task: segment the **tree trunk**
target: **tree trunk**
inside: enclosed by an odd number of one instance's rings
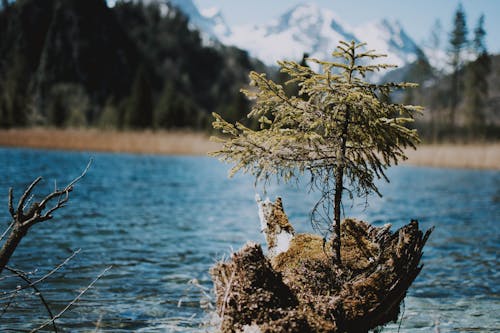
[[[341,208],[343,188],[343,179],[345,167],[346,149],[347,137],[350,118],[350,109],[346,105],[346,111],[344,125],[342,131],[340,153],[337,157],[337,162],[338,164],[335,171],[335,183],[334,206],[334,215],[332,239],[332,244],[333,262],[341,266],[342,264],[342,260],[340,251],[341,247],[341,233],[340,229],[341,217]],[[349,75],[349,82],[351,79]]]
[[[346,105],[345,117],[341,137],[341,145],[339,154],[337,156],[337,164],[335,171],[335,183],[334,206],[334,217],[332,235],[332,243],[333,263],[342,266],[341,249],[341,232],[340,228],[341,218],[341,207],[343,187],[343,179],[345,166],[346,150],[347,137],[350,119],[350,111],[349,106]],[[351,56],[350,67],[348,75],[348,83],[351,84],[352,80],[352,75],[355,65],[355,50],[353,47]]]
[[[14,228],[0,250],[0,275],[3,270],[8,263],[12,255],[16,249],[19,244],[21,240],[26,234],[28,229],[18,226],[14,226]]]
[[[339,167],[335,173],[335,185],[334,208],[334,217],[332,234],[331,238],[332,242],[332,246],[333,260],[334,263],[340,265],[342,264],[341,251],[341,233],[340,229],[341,217],[341,205],[343,186],[343,167]]]
[[[451,90],[450,99],[451,99],[450,103],[450,107],[449,120],[450,130],[454,130],[455,120],[455,115],[458,102],[459,80],[460,80],[458,71],[459,71],[458,65],[457,67],[452,74],[451,81]]]

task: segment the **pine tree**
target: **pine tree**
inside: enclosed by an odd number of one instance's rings
[[[149,81],[148,81],[144,67],[140,67],[137,73],[133,84],[130,98],[126,109],[125,122],[125,127],[138,129],[152,127],[153,122],[152,90]]]
[[[383,64],[365,65],[365,60],[382,57],[372,51],[362,51],[363,44],[341,42],[332,56],[338,61],[331,62],[314,59],[309,60],[321,67],[320,73],[292,61],[279,62],[282,71],[290,76],[292,82],[299,84],[300,90],[298,96],[287,96],[284,87],[266,78],[266,74],[250,73],[251,84],[257,88],[243,91],[249,98],[257,100],[248,116],[259,120],[260,130],[252,130],[239,123],[231,124],[215,113],[214,128],[222,131],[226,136],[218,140],[223,144],[222,148],[212,154],[225,161],[235,163],[231,175],[241,170],[252,174],[259,181],[268,181],[273,174],[286,181],[297,180],[306,172],[311,176],[309,185],[320,190],[322,197],[313,210],[313,222],[333,207],[333,217],[328,214],[327,220],[332,236],[334,262],[341,265],[340,248],[340,224],[342,199],[345,189],[351,195],[366,196],[373,192],[380,194],[375,183],[376,178],[386,178],[385,168],[405,158],[403,147],[414,147],[418,140],[417,132],[404,126],[413,120],[413,115],[421,109],[415,106],[386,103],[380,100],[377,96],[390,94],[392,90],[416,86],[408,83],[396,83],[374,84],[365,81],[365,74],[394,66]]]
[[[174,86],[174,82],[168,81],[170,82],[166,82],[161,95],[154,110],[154,128],[162,128],[166,129],[170,128],[175,127],[177,121],[176,108],[176,95]]]
[[[455,14],[453,25],[453,29],[450,36],[450,54],[451,58],[450,61],[453,71],[451,78],[450,103],[450,107],[449,122],[452,127],[455,125],[455,115],[457,107],[459,103],[460,85],[461,79],[460,70],[463,64],[463,57],[462,52],[466,47],[468,43],[467,37],[468,31],[466,23],[466,16],[462,5],[460,4]]]
[[[488,78],[491,67],[491,60],[488,54],[485,42],[486,31],[484,29],[484,15],[481,15],[474,31],[473,47],[476,58],[475,62],[471,62],[467,68],[467,75],[465,95],[466,97],[466,109],[467,123],[472,133],[473,132],[480,132],[481,128],[485,125],[485,117],[484,110],[487,98],[488,98]]]

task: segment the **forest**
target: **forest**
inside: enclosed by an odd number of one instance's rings
[[[4,0],[0,16],[0,128],[40,126],[63,128],[93,128],[127,130],[146,129],[187,129],[209,131],[212,120],[211,113],[216,112],[228,120],[248,122],[244,115],[249,111],[250,103],[239,90],[248,86],[248,73],[253,70],[264,72],[283,84],[288,78],[276,68],[267,67],[243,50],[216,42],[204,43],[201,34],[190,26],[187,18],[171,5],[166,14],[154,3],[120,1],[110,9],[103,0],[21,0],[11,3]],[[423,52],[415,63],[390,72],[382,79],[386,82],[396,80],[420,83],[419,88],[404,92],[396,92],[388,97],[395,101],[425,106],[426,110],[415,124],[425,141],[443,141],[497,140],[500,126],[500,57],[489,54],[485,44],[484,15],[470,32],[466,25],[464,9],[460,6],[454,15],[454,30],[449,33],[446,70],[433,69]],[[296,86],[286,88],[291,93],[298,90]]]
[[[187,18],[174,8],[170,8],[167,15],[161,15],[158,6],[139,3],[121,2],[109,9],[103,0],[80,1],[76,0],[26,0],[7,5],[0,14],[0,126],[4,128],[38,125],[60,127],[93,127],[122,129],[161,128],[181,128],[206,129],[212,120],[207,116],[216,111],[236,120],[248,111],[248,103],[239,92],[240,87],[245,84],[250,70],[263,68],[261,64],[248,56],[245,51],[220,45],[204,46],[198,32],[190,29]]]

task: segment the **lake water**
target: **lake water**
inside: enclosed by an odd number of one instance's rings
[[[217,261],[243,245],[248,240],[265,241],[260,233],[252,178],[241,176],[227,180],[228,167],[214,159],[199,157],[175,157],[65,152],[0,148],[0,199],[0,224],[8,226],[7,192],[11,185],[17,199],[28,183],[39,175],[45,178],[40,190],[49,191],[56,184],[64,185],[81,172],[91,157],[95,159],[89,173],[75,188],[68,206],[56,213],[54,220],[38,225],[26,236],[10,262],[10,266],[34,272],[33,277],[40,277],[71,254],[75,249],[82,249],[78,255],[39,287],[55,312],[59,311],[108,266],[112,267],[57,324],[67,332],[132,332],[205,331],[198,326],[208,317],[199,304],[204,298],[200,289],[188,281],[196,279],[204,289],[212,286],[208,270]],[[385,332],[413,332],[500,332],[500,172],[421,168],[402,166],[389,169],[390,184],[379,182],[384,198],[370,197],[367,209],[362,204],[346,205],[347,214],[379,225],[389,222],[398,227],[414,218],[420,220],[422,229],[437,226],[426,247],[423,262],[425,266],[407,294],[401,322],[386,327]],[[0,331],[17,331],[38,326],[47,316],[36,295],[23,292],[0,318]],[[311,231],[307,216],[314,202],[314,195],[304,195],[303,190],[281,185],[269,188],[269,196],[282,195],[287,213],[298,231]],[[23,283],[15,278],[0,279],[1,291],[10,290]],[[7,301],[3,295],[0,305],[3,309]]]

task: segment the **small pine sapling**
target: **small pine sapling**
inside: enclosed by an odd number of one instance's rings
[[[321,198],[314,208],[312,218],[319,215],[320,208],[325,210],[332,240],[333,262],[341,266],[340,247],[340,231],[341,207],[344,193],[364,197],[373,192],[380,194],[374,180],[382,178],[388,181],[384,170],[406,157],[403,148],[416,146],[419,141],[416,131],[406,126],[422,108],[416,106],[391,103],[387,97],[394,90],[415,87],[413,83],[371,83],[366,80],[366,74],[395,66],[384,64],[365,64],[370,60],[384,56],[371,51],[363,51],[365,44],[341,42],[332,54],[334,61],[307,59],[319,68],[319,72],[293,61],[278,61],[282,71],[290,76],[288,83],[297,84],[300,89],[297,96],[288,96],[283,86],[267,78],[265,74],[250,72],[251,85],[256,88],[241,91],[255,102],[248,117],[257,119],[260,125],[259,130],[253,130],[239,123],[231,124],[215,113],[214,127],[225,135],[217,139],[223,146],[211,154],[233,164],[231,175],[239,171],[250,173],[259,181],[268,181],[273,174],[284,181],[297,180],[304,174],[309,174],[311,187],[321,191]],[[333,207],[333,216],[329,213]]]

